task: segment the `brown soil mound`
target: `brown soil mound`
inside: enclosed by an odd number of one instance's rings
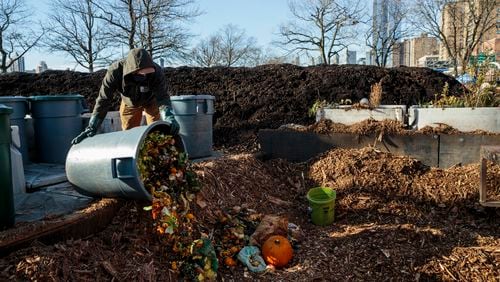
[[[412,159],[394,156],[369,149],[355,150],[335,149],[308,164],[291,164],[279,160],[263,163],[248,155],[233,155],[195,165],[204,185],[201,195],[197,200],[197,207],[202,215],[197,217],[209,233],[218,227],[213,225],[217,210],[248,208],[259,214],[281,214],[300,227],[305,236],[296,242],[293,260],[285,269],[259,274],[250,273],[240,264],[233,268],[221,265],[219,274],[223,280],[297,281],[354,280],[495,280],[500,274],[500,237],[499,212],[481,209],[477,204],[478,165],[451,168],[447,170],[431,169]],[[120,212],[111,225],[102,232],[88,238],[49,245],[37,244],[0,259],[0,280],[26,279],[87,281],[92,280],[164,281],[175,280],[175,274],[169,268],[169,258],[158,247],[157,239],[153,235],[150,216],[142,210],[142,203],[128,203]],[[310,223],[305,195],[308,189],[323,183],[337,188],[336,217],[333,225],[326,227],[318,227]],[[490,164],[488,183],[500,187],[500,166]]]
[[[451,89],[448,95],[458,95],[462,90],[461,85],[454,79],[429,69],[404,67],[387,69],[371,66],[346,65],[303,67],[291,65],[266,65],[253,68],[191,68],[185,67],[165,69],[170,95],[195,94],[210,94],[216,96],[216,106],[214,136],[216,146],[236,145],[254,138],[257,129],[266,128],[277,128],[281,125],[289,123],[309,124],[314,121],[307,114],[310,107],[318,100],[326,100],[330,102],[338,102],[342,99],[350,99],[354,102],[369,96],[371,85],[382,80],[382,104],[402,104],[407,105],[424,103],[433,99],[435,94],[440,92],[447,81]],[[15,73],[0,76],[0,96],[13,95],[26,96],[44,94],[78,93],[85,96],[90,108],[92,108],[105,72],[101,71],[91,74],[66,71],[48,71],[40,74]],[[114,110],[118,108],[118,98],[114,104]]]

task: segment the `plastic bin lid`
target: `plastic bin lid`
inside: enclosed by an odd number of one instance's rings
[[[170,100],[172,101],[187,100],[204,100],[202,99],[209,100],[215,100],[215,96],[209,95],[179,95],[177,96],[170,96]]]
[[[74,100],[79,100],[85,97],[81,96],[83,95],[75,94],[68,94],[66,95],[48,95],[34,96],[30,96],[29,99],[33,101],[55,101]]]
[[[2,104],[0,104],[0,114],[10,114],[14,111],[13,110],[12,108]]]
[[[19,96],[3,96],[1,97],[0,98],[0,102],[14,102],[21,101],[25,102],[29,99],[27,97]]]

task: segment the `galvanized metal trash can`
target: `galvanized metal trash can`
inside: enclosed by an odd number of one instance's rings
[[[20,151],[23,159],[23,163],[26,164],[29,162],[28,147],[26,133],[26,122],[25,117],[29,111],[28,98],[20,96],[4,96],[0,98],[0,103],[12,108],[13,112],[10,116],[11,125],[18,126],[19,130],[19,135],[21,143]]]
[[[13,113],[12,108],[0,104],[0,231],[13,226],[15,221],[14,200],[13,195],[11,163],[10,149],[11,141],[11,132],[9,115]]]
[[[68,181],[74,185],[76,190],[84,195],[96,197],[114,197],[145,200],[152,200],[150,192],[145,189],[137,167],[137,162],[142,145],[147,135],[151,132],[160,131],[165,133],[169,133],[170,127],[166,122],[158,121],[148,126],[140,126],[128,130],[99,134],[85,139],[78,144],[72,146],[68,154],[65,167]],[[175,139],[179,149],[184,151],[184,146],[181,138],[177,135]]]
[[[33,119],[37,157],[37,162],[62,164],[65,162],[67,153],[71,146],[71,140],[79,134],[83,130],[81,114],[86,111],[83,105],[84,97],[80,95],[56,95],[52,96],[30,96],[31,114]]]
[[[180,126],[180,130],[179,134],[184,142],[189,158],[192,159],[211,156],[213,152],[213,124],[212,126],[213,115],[215,111],[214,104],[215,97],[210,95],[182,95],[178,96],[171,96],[170,98],[173,112],[176,119]]]

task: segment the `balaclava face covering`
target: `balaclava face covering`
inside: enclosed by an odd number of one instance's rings
[[[145,49],[140,48],[136,48],[131,50],[127,56],[124,65],[124,77],[126,81],[139,87],[139,92],[144,93],[150,91],[150,83],[154,78],[154,73],[142,75],[136,73],[138,70],[150,67],[155,67],[152,59]]]
[[[135,74],[131,75],[131,78],[135,84],[139,86],[139,92],[144,93],[149,92],[150,90],[150,82],[154,74],[155,73],[148,73],[150,74],[143,75],[139,74]]]

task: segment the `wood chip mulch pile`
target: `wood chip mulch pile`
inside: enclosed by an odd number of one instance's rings
[[[340,123],[336,123],[330,120],[323,119],[303,129],[303,131],[309,131],[321,134],[338,133],[351,133],[356,134],[365,135],[373,133],[392,134],[396,134],[404,135],[413,134],[413,131],[405,129],[403,124],[395,120],[388,120],[380,121],[369,119],[356,123],[352,125],[347,125]]]
[[[395,120],[385,120],[379,121],[372,119],[367,119],[351,125],[346,125],[341,123],[337,123],[327,119],[323,119],[311,125],[295,128],[291,128],[297,131],[306,131],[321,134],[344,133],[349,133],[363,135],[375,134],[379,135],[392,134],[402,135],[425,134],[429,135],[436,134],[448,134],[452,135],[461,134],[488,135],[499,135],[499,133],[488,132],[479,130],[470,132],[463,132],[445,124],[438,124],[435,126],[427,126],[418,130],[407,129],[402,123]]]
[[[427,167],[416,160],[366,148],[358,150],[334,149],[307,163],[293,164],[280,160],[261,162],[249,154],[230,154],[219,159],[193,165],[203,186],[196,200],[197,218],[209,231],[222,227],[216,225],[219,211],[248,211],[256,216],[270,214],[286,216],[290,222],[298,226],[300,232],[293,233],[294,257],[286,268],[258,274],[251,273],[239,263],[233,267],[220,265],[218,279],[234,281],[241,280],[285,281],[380,280],[465,280],[495,281],[500,279],[500,211],[478,206],[479,164],[457,166],[446,170]],[[165,255],[153,233],[149,213],[142,209],[147,203],[127,202],[109,226],[101,232],[85,238],[46,245],[39,242],[0,258],[0,280],[77,281],[111,280],[116,281],[172,281],[178,278],[176,272],[170,269],[169,257]],[[335,223],[327,227],[317,227],[310,222],[306,194],[309,189],[318,185],[327,185],[337,190]],[[489,163],[488,181],[491,197],[500,197],[500,166]]]

